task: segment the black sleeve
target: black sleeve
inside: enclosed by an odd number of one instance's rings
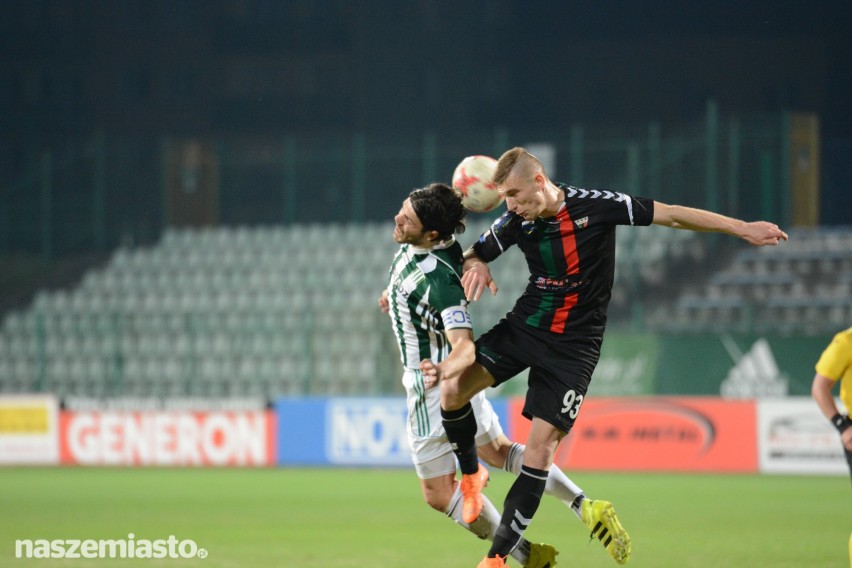
[[[648,226],[652,224],[654,215],[654,200],[644,197],[632,197],[632,207],[633,225],[640,226]]]
[[[507,249],[517,242],[518,236],[521,226],[522,218],[514,213],[507,211],[493,222],[490,228],[480,235],[479,239],[473,244],[472,248],[477,257],[486,262],[490,262],[498,257]]]
[[[647,226],[652,223],[654,211],[654,200],[644,197],[636,197],[623,193],[604,190],[586,190],[571,188],[574,192],[581,192],[588,195],[578,195],[582,198],[589,197],[587,203],[595,205],[595,213],[600,216],[601,220],[608,224],[619,225]]]

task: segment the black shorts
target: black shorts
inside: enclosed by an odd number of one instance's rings
[[[549,423],[565,433],[569,432],[574,423],[586,394],[594,369],[599,359],[602,340],[602,335],[564,335],[515,324],[504,319],[476,340],[477,349],[476,360],[492,374],[496,387],[529,367],[528,391],[522,413],[528,419],[536,417]]]

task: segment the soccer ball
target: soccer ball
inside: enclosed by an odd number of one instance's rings
[[[452,187],[461,193],[463,206],[470,211],[478,213],[491,211],[502,203],[504,199],[498,192],[495,185],[491,180],[496,170],[497,160],[489,156],[475,155],[464,158],[455,169],[452,180]]]

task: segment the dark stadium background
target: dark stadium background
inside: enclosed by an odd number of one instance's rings
[[[631,568],[766,566],[781,568],[846,566],[849,540],[848,471],[837,435],[810,396],[815,363],[835,333],[852,325],[852,0],[0,0],[0,504],[0,558],[12,558],[18,539],[192,539],[211,553],[180,566],[277,566],[285,559],[302,568],[385,567],[472,565],[486,547],[423,504],[405,440],[407,412],[397,340],[376,302],[397,244],[390,239],[391,217],[412,187],[449,178],[463,156],[532,144],[559,181],[626,192],[745,218],[777,221],[792,237],[780,246],[756,249],[735,238],[659,228],[618,227],[615,279],[607,333],[583,413],[555,459],[591,497],[612,500],[634,541]],[[563,504],[544,498],[529,536],[558,547],[565,566],[610,567],[613,562]],[[524,256],[512,251],[491,266],[501,292],[470,306],[477,335],[503,316],[526,285]],[[518,413],[527,382],[520,376],[490,395],[509,437],[523,442],[529,424]],[[512,477],[495,471],[488,496],[501,504]],[[463,246],[489,225],[489,214],[471,215]],[[26,566],[55,566],[53,559],[33,559]]]
[[[766,218],[795,229],[788,167],[803,158],[790,152],[790,116],[808,116],[818,122],[818,181],[810,194],[818,194],[819,212],[805,224],[828,228],[852,224],[852,4],[845,2],[622,2],[430,1],[114,0],[5,0],[0,9],[0,314],[26,311],[42,291],[72,290],[88,272],[104,267],[117,249],[130,253],[157,244],[169,228],[291,227],[304,224],[388,222],[403,194],[421,183],[449,178],[456,162],[469,153],[497,153],[514,144],[547,143],[556,146],[556,179],[593,187],[608,187],[748,218]],[[657,307],[652,303],[690,290],[702,300],[701,285],[737,251],[740,242],[701,237],[698,253],[665,259],[672,270],[656,270],[644,281],[623,270],[628,283],[617,286],[611,313],[616,324],[633,325]],[[785,329],[825,338],[838,324],[816,325],[825,312],[807,312]],[[626,298],[643,298],[644,313]],[[776,330],[770,318],[759,331]],[[850,310],[841,302],[838,322]],[[817,327],[798,329],[799,320]]]

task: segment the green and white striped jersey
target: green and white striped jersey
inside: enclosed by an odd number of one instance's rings
[[[395,256],[389,271],[388,297],[390,314],[395,335],[399,343],[402,362],[405,368],[418,369],[421,360],[428,358],[437,363],[443,361],[449,354],[451,347],[446,336],[446,330],[458,328],[473,329],[460,279],[463,261],[461,246],[452,238],[432,248],[424,249],[407,244],[402,245]]]

